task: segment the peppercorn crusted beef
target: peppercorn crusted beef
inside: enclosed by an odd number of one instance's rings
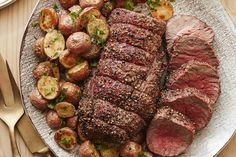
[[[161,36],[165,30],[165,22],[148,17],[143,17],[143,15],[122,9],[116,9],[113,11],[122,10],[122,14],[126,14],[123,16],[131,17],[142,22],[135,25],[131,22],[117,22],[111,23],[110,36],[108,41],[101,55],[101,58],[93,77],[86,83],[81,102],[80,102],[78,109],[79,120],[78,122],[82,132],[88,139],[96,142],[123,143],[133,138],[138,133],[143,130],[153,117],[157,110],[156,101],[156,97],[155,96],[159,94],[159,83],[160,73],[162,66],[162,58],[163,56],[160,50],[161,42]],[[155,34],[146,27],[155,28]]]

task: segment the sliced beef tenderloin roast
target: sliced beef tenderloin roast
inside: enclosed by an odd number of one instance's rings
[[[87,139],[97,142],[117,143],[118,144],[123,143],[135,137],[140,132],[144,130],[154,116],[157,110],[156,97],[159,93],[159,80],[161,76],[162,60],[164,54],[160,51],[161,43],[161,35],[163,35],[165,30],[165,22],[157,20],[153,18],[147,17],[141,14],[125,10],[125,9],[114,9],[110,18],[110,37],[103,51],[94,76],[89,80],[85,86],[82,98],[78,108],[78,114],[79,118],[78,123],[82,133],[86,136]]]
[[[190,61],[184,64],[178,69],[172,72],[170,75],[166,85],[168,89],[183,89],[187,87],[192,87],[198,89],[199,89],[200,92],[204,93],[210,97],[213,103],[214,104],[218,98],[220,93],[220,82],[218,73],[216,69],[207,63],[193,60]]]
[[[195,129],[191,121],[186,117],[182,114],[166,106],[158,110],[157,114],[156,114],[151,123],[147,131],[147,135],[146,140],[148,147],[152,152],[159,155],[168,157],[171,156],[176,156],[184,152],[191,144],[193,140]]]
[[[183,114],[190,119],[193,123],[196,129],[196,130],[200,130],[205,127],[208,123],[212,115],[212,102],[209,97],[204,94],[200,91],[194,88],[183,88],[185,89],[171,90],[164,91],[161,93],[161,97],[160,102],[162,105],[166,105],[179,112]]]
[[[211,27],[210,27],[204,22],[193,16],[187,15],[177,15],[170,19],[167,24],[166,37],[167,42],[168,46],[168,50],[171,51],[172,48],[175,41],[176,40],[184,35],[194,36],[199,38],[205,41],[210,45],[214,44],[213,43],[214,37],[214,33]]]

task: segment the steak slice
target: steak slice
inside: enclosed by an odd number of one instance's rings
[[[151,123],[147,131],[147,135],[146,139],[147,145],[150,151],[156,154],[167,157],[176,156],[184,152],[190,145],[192,143],[195,131],[194,125],[192,123],[189,119],[180,113],[166,106],[158,110],[158,111]]]
[[[219,96],[220,92],[220,83],[219,76],[217,70],[207,63],[195,61],[193,60],[187,63],[183,64],[179,69],[174,71],[169,77],[169,79],[167,85],[166,85],[168,89],[182,89],[188,87],[192,87],[198,89],[205,94],[210,97],[214,104],[216,102]]]
[[[161,37],[157,35],[155,35],[150,31],[147,30],[133,25],[127,24],[117,23],[119,24],[115,24],[111,25],[110,30],[110,37],[108,42],[115,41],[121,42],[122,43],[126,43],[133,46],[140,48],[151,53],[152,52],[156,52],[157,54],[157,50],[160,48],[161,42]]]
[[[132,87],[119,82],[112,79],[108,77],[99,76],[95,76],[90,80],[89,81],[85,87],[84,93],[84,96],[89,97],[93,99],[100,99],[108,101],[116,104],[123,103],[131,96],[133,89]]]
[[[117,126],[118,127],[126,131],[130,138],[131,137],[132,137],[145,128],[146,125],[144,120],[138,115],[132,112],[129,112],[124,110],[109,103],[109,102],[97,99],[93,101],[94,103],[94,118],[102,120],[108,124]]]
[[[125,84],[130,85],[135,88],[136,86],[140,86],[140,85],[145,79],[147,75],[148,69],[148,67],[135,65],[136,64],[126,62],[124,61],[120,61],[112,59],[101,59],[98,66],[96,75],[99,76],[106,76],[113,79],[113,80],[117,80]]]
[[[129,62],[137,65],[146,66],[148,65],[154,60],[156,52],[155,52],[152,54],[149,53],[139,48],[129,45],[125,43],[113,42],[108,42],[104,49],[104,50],[101,56],[101,59],[110,58],[111,58],[115,60],[119,60]]]
[[[197,37],[191,36],[183,36],[174,42],[173,50],[170,54],[171,59],[169,65],[169,69],[170,71],[178,69],[182,64],[186,63],[191,60],[196,60],[201,62],[205,62],[209,64],[217,69],[219,65],[219,62],[216,56],[215,57],[215,53],[211,46],[208,45],[207,42]]]
[[[213,43],[214,37],[214,33],[211,27],[210,27],[204,22],[197,18],[197,17],[189,15],[177,15],[170,19],[167,24],[166,37],[168,48],[168,49],[171,53],[171,50],[175,41],[175,40],[184,35],[196,36],[197,37],[201,39],[206,41],[209,45],[212,45]]]
[[[116,8],[118,9],[113,10],[109,18],[109,22],[110,24],[119,23],[123,23],[135,25],[142,28],[147,29],[153,32],[157,35],[162,36],[165,31],[166,27],[166,23],[162,20],[158,20],[142,14],[133,12],[125,9],[120,8]]]
[[[177,111],[188,117],[194,124],[196,130],[200,130],[204,128],[207,125],[211,118],[212,114],[212,106],[211,108],[212,103],[209,97],[204,94],[198,90],[194,88],[184,88],[186,89],[174,90],[168,90],[161,93],[161,97],[160,102],[161,105],[169,106],[176,111]]]

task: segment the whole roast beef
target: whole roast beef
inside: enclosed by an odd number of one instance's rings
[[[159,81],[161,73],[163,53],[160,51],[161,41],[161,37],[164,33],[165,29],[165,22],[148,17],[141,14],[118,8],[113,11],[110,17],[110,37],[103,51],[94,76],[89,80],[85,86],[84,92],[78,108],[79,119],[78,124],[82,134],[84,134],[88,140],[89,139],[95,142],[116,143],[123,143],[135,137],[141,131],[145,129],[157,111],[156,96],[159,95]]]

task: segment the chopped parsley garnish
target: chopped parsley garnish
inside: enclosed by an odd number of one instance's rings
[[[55,3],[53,6],[53,8],[56,12],[60,12],[60,10],[59,5]]]
[[[65,94],[67,90],[67,89],[64,88],[61,92],[59,97],[58,97],[56,101],[59,102],[61,102],[65,100],[66,96],[66,94]]]
[[[54,101],[52,101],[48,103],[47,107],[50,109],[54,109],[54,108],[56,104],[56,102]]]
[[[133,10],[134,8],[134,2],[131,0],[125,0],[124,4],[125,8],[129,10]]]
[[[51,45],[56,42],[59,38],[59,34],[58,34],[48,43]]]
[[[63,138],[60,142],[61,144],[68,148],[70,144],[70,140],[65,138]]]
[[[150,8],[150,9],[155,10],[157,6],[161,5],[160,4],[160,0],[147,0],[147,3]]]
[[[93,30],[92,38],[91,39],[92,43],[93,43],[101,47],[103,47],[105,43],[105,40],[102,39],[102,35],[104,35],[105,34],[103,30],[102,30],[98,27],[96,26]]]
[[[62,128],[63,128],[67,125],[66,124],[65,120],[62,120],[62,122],[60,126]]]
[[[96,16],[94,15],[89,15],[88,20],[91,21],[96,19]]]
[[[50,28],[46,31],[49,33],[50,33],[55,29]]]
[[[112,7],[110,2],[106,2],[104,5],[104,8],[108,10],[108,11],[112,11]]]
[[[76,92],[77,98],[80,98],[81,96],[81,91],[79,90]]]
[[[90,67],[95,68],[97,67],[97,62],[90,62]]]
[[[96,150],[99,151],[100,151],[108,149],[108,147],[106,145],[98,144],[96,145],[95,146]]]
[[[74,23],[76,20],[79,16],[80,12],[74,11],[72,13],[71,11],[69,15]]]
[[[35,27],[39,26],[39,21],[35,21],[31,23],[31,26],[35,28]]]

